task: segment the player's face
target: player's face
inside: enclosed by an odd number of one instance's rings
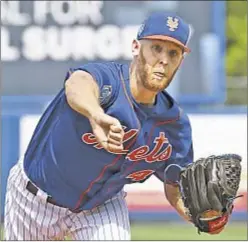
[[[139,54],[137,57],[137,73],[140,83],[147,89],[154,92],[158,92],[163,90],[168,87],[174,76],[183,58],[183,51],[181,47],[173,43],[168,41],[156,40],[142,40]]]

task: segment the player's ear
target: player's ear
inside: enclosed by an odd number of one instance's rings
[[[139,41],[136,39],[134,39],[132,43],[132,53],[133,57],[138,56],[140,51],[141,44],[140,41]]]

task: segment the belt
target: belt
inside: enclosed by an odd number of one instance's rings
[[[30,192],[35,196],[36,196],[38,192],[38,188],[29,181],[28,182],[26,186],[26,189]],[[51,198],[53,197],[48,196],[46,200],[47,202],[56,206],[62,207],[65,208],[67,208],[59,204],[53,199]]]

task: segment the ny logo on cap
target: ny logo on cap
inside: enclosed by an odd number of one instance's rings
[[[170,31],[175,31],[175,29],[177,29],[179,24],[178,21],[180,21],[176,18],[175,17],[173,21],[173,17],[167,17],[167,26],[168,26]]]

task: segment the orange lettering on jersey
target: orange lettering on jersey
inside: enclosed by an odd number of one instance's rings
[[[103,148],[97,141],[97,139],[96,139],[94,134],[90,133],[86,133],[82,135],[82,141],[86,143],[87,144],[95,145],[93,146],[97,149],[101,149]],[[134,129],[130,129],[129,131],[125,132],[123,139],[123,143],[125,143],[126,142],[132,138],[137,134],[138,130]],[[126,128],[125,126],[124,129]],[[127,150],[126,153],[128,152]]]
[[[154,142],[155,144],[154,148],[151,152],[146,158],[146,161],[149,163],[151,163],[157,160],[158,156],[155,155],[158,154],[158,153],[162,148],[164,144],[164,143],[168,143],[168,139],[165,137],[165,133],[164,132],[160,132],[159,135],[159,137],[155,138]]]
[[[127,154],[126,158],[132,161],[137,161],[142,160],[146,157],[149,152],[149,147],[147,146],[142,146],[134,150],[128,154]]]
[[[82,141],[86,143],[87,144],[94,145],[92,144],[98,144],[97,139],[96,139],[94,134],[90,133],[86,133],[82,135]],[[94,146],[95,148],[99,149],[101,148],[96,147],[96,145]]]
[[[131,160],[132,161],[137,161],[144,160],[149,163],[152,163],[158,161],[165,161],[170,158],[172,151],[172,146],[169,144],[168,145],[162,152],[161,150],[162,148],[165,143],[169,143],[168,141],[168,140],[165,136],[164,132],[160,132],[159,137],[156,137],[154,141],[155,145],[152,151],[149,154],[149,147],[147,146],[142,146],[134,150],[127,155],[127,159]]]
[[[151,170],[140,170],[142,171],[138,171],[130,174],[125,178],[129,178],[133,181],[136,182],[141,181],[145,179],[155,171]]]
[[[155,160],[158,161],[164,161],[168,160],[171,156],[172,152],[172,147],[170,143],[165,149],[165,150],[161,152],[158,156],[156,156]]]
[[[150,150],[149,146],[145,145],[139,147],[135,149],[128,153],[128,150],[124,150],[115,154],[127,154],[126,158],[134,162],[143,160],[147,162],[147,163],[151,163],[160,161],[164,161],[168,160],[171,156],[172,152],[172,147],[168,140],[165,136],[165,132],[160,132],[158,137],[155,138],[153,143],[156,143],[151,151]],[[97,149],[101,149],[103,148],[97,141],[95,137],[92,133],[87,133],[83,135],[82,136],[82,141],[86,143],[87,144],[93,145]],[[123,143],[127,142],[129,140],[135,136],[137,134],[138,130],[134,129],[132,129],[124,133]],[[169,144],[164,148],[163,150],[164,144]]]

